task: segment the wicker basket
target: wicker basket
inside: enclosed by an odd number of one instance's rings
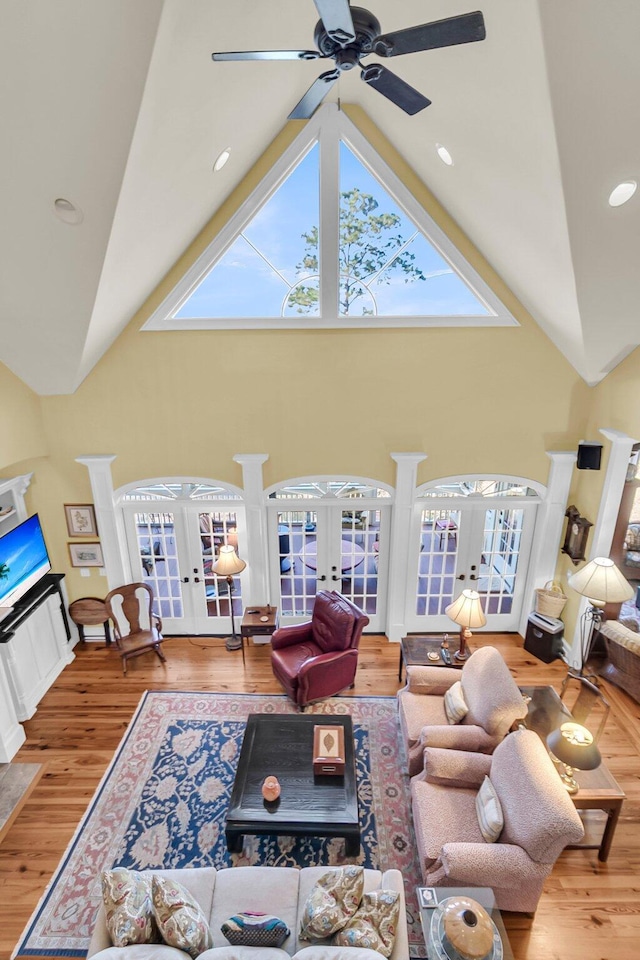
[[[560,617],[568,598],[563,592],[559,581],[548,581],[543,588],[539,588],[535,590],[535,612],[544,615],[556,618]]]

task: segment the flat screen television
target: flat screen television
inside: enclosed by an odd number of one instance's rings
[[[11,530],[0,538],[0,607],[12,606],[51,569],[51,565],[38,515],[35,514]]]

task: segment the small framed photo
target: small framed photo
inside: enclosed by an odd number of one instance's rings
[[[98,532],[94,507],[92,504],[80,504],[76,505],[64,505],[68,532],[69,537],[94,537],[98,536]]]
[[[437,906],[436,888],[419,887],[418,889],[419,903],[422,908],[429,908]]]
[[[68,543],[68,546],[72,567],[100,567],[104,566],[103,554],[100,543],[96,542],[94,543]]]

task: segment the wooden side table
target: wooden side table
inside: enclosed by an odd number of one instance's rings
[[[446,663],[441,656],[441,645],[445,633],[414,636],[410,635],[401,639],[400,645],[398,680],[402,680],[402,674],[403,668],[412,665],[426,665],[440,667],[448,666],[461,669],[466,660],[457,660],[454,655],[459,650],[460,644],[459,633],[446,634],[448,640],[451,663]],[[437,658],[433,659],[428,655],[437,653]],[[472,651],[468,643],[467,648],[469,655]]]
[[[252,606],[247,608],[244,612],[240,630],[242,645],[242,649],[243,665],[245,662],[245,638],[249,639],[254,636],[271,636],[277,628],[278,624],[278,608],[275,606]]]
[[[111,637],[109,623],[109,618],[104,601],[98,598],[92,597],[78,599],[69,605],[69,614],[73,622],[77,625],[80,638],[81,641],[85,642],[84,630],[84,626],[104,624],[105,639],[108,646],[111,642]]]
[[[579,786],[578,792],[570,797],[577,810],[590,810],[603,811],[605,815],[603,832],[598,836],[594,836],[593,825],[599,829],[601,824],[593,824],[587,816],[581,817],[585,831],[585,841],[575,845],[569,845],[566,849],[598,849],[598,861],[607,862],[618,819],[626,796],[604,762],[593,770],[578,770],[574,768],[573,774]],[[520,686],[523,696],[528,697],[528,713],[523,722],[528,729],[534,730],[546,745],[546,736],[572,715],[552,686]]]

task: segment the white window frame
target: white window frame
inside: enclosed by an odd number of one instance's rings
[[[519,326],[518,322],[498,297],[355,126],[336,104],[324,104],[307,123],[304,128],[150,317],[142,327],[144,331],[222,329],[312,329]],[[347,145],[488,311],[487,315],[371,316],[338,316],[339,288],[339,152],[340,140]],[[260,209],[276,191],[317,141],[320,146],[320,287],[319,316],[208,318],[188,318],[177,320],[175,316],[206,276],[224,255]],[[326,270],[322,265],[334,263],[336,269]]]

